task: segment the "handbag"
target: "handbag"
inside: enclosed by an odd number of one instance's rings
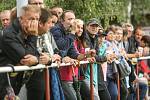
[[[112,70],[114,78],[117,79],[118,74],[119,74],[117,65],[114,61],[110,64],[112,64]]]
[[[118,64],[117,62],[117,66],[119,73],[119,74],[120,79],[124,79],[127,75],[128,77],[131,72],[131,69],[129,65],[126,61],[125,59],[121,59],[119,62]]]

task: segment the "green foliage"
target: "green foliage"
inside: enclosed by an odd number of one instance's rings
[[[94,17],[99,19],[104,27],[108,26],[110,24],[114,23],[118,24],[118,23],[127,21],[128,17],[127,16],[127,7],[130,1],[131,1],[132,5],[132,15],[134,15],[134,23],[137,24],[141,23],[142,20],[147,26],[148,22],[147,19],[144,19],[143,16],[146,13],[150,13],[150,0],[45,0],[45,2],[46,6],[50,8],[53,6],[60,6],[64,8],[66,10],[71,10],[75,11],[77,18],[81,18],[82,19],[86,22],[89,18],[93,18]],[[0,11],[4,10],[5,9],[10,9],[14,7],[15,7],[16,1],[17,0],[1,0],[0,3]]]
[[[2,10],[11,9],[16,6],[16,0],[1,0],[0,3],[0,13]]]
[[[147,19],[145,15],[149,14],[150,17],[150,0],[132,0],[132,15],[134,15],[134,21],[133,22],[136,26],[136,24],[140,25],[138,24],[145,26],[146,26],[150,25],[150,20],[148,17]]]
[[[77,16],[77,18],[80,18],[85,20],[86,21],[90,18],[94,17],[99,19],[103,20],[103,26],[107,26],[111,23],[109,22],[115,20],[116,16],[117,16],[116,24],[117,23],[121,21],[125,21],[126,15],[126,11],[125,6],[127,6],[127,4],[125,0],[106,0],[108,1],[104,0],[67,0],[60,3],[63,5],[60,5],[64,7],[62,8],[74,10]]]
[[[102,22],[103,26],[107,26],[111,23],[109,22],[116,20],[115,24],[116,23],[119,23],[121,21],[125,21],[126,19],[126,11],[125,6],[127,6],[127,4],[128,4],[126,0],[106,0],[108,1],[104,0],[46,0],[46,5],[50,7],[50,6],[55,5],[63,7],[65,9],[67,9],[75,11],[75,12],[77,16],[77,18],[81,18],[82,19],[86,22],[89,18],[93,18],[94,17],[99,19],[103,21]],[[116,18],[118,19],[115,19]]]

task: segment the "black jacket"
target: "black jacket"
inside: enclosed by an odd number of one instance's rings
[[[97,62],[103,62],[107,61],[107,60],[106,56],[100,56],[98,55],[99,49],[98,41],[98,37],[96,34],[95,38],[93,38],[91,37],[89,32],[87,31],[86,31],[84,40],[87,47],[89,47],[91,49],[95,49],[96,51],[96,57],[95,57]]]
[[[128,41],[129,45],[127,53],[131,54],[135,53],[139,45],[139,44],[136,40],[134,36],[130,36],[132,37],[128,38]]]
[[[103,62],[107,61],[107,60],[106,56],[99,56],[98,53],[99,51],[98,38],[96,34],[95,38],[93,38],[91,37],[89,32],[87,31],[85,35],[85,38],[84,39],[86,43],[86,46],[90,47],[91,49],[95,49],[97,54],[96,53],[96,57],[95,57],[97,62]],[[105,85],[103,74],[102,69],[99,63],[98,66],[98,90],[103,90],[107,89],[106,87],[106,83]]]
[[[0,66],[4,66],[8,64],[12,64],[14,65],[19,64],[20,61],[25,55],[30,54],[37,56],[39,56],[39,54],[36,48],[36,37],[34,36],[28,36],[25,40],[25,37],[23,36],[21,28],[18,20],[15,20],[10,26],[3,30],[3,35],[1,41],[1,46],[2,52],[0,54]]]

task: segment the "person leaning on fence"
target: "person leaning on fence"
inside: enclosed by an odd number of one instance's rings
[[[122,60],[128,64],[127,61],[128,59],[126,52],[124,48],[123,41],[123,31],[122,27],[118,26],[117,25],[115,31],[116,37],[114,43],[115,43],[117,50],[118,48],[119,53],[122,58],[120,59],[124,59]],[[129,74],[125,76],[127,77],[123,77],[121,80],[120,78],[120,85],[121,83],[120,88],[120,95],[121,93],[120,98],[122,98],[122,100],[126,100],[127,99],[129,84],[129,76],[131,69],[129,65],[127,66],[129,67],[125,66],[127,68],[129,68]],[[120,76],[121,78],[121,75]]]
[[[73,59],[82,60],[84,59],[86,55],[84,54],[79,54],[75,48],[73,44],[74,39],[75,37],[75,33],[71,33],[70,30],[71,27],[74,21],[75,17],[75,15],[73,11],[67,10],[68,11],[64,11],[61,17],[61,21],[54,26],[51,30],[51,31],[53,35],[59,50],[61,51],[61,56],[63,57],[62,61],[66,63],[69,62],[73,64],[75,60]],[[65,80],[67,75],[69,74],[64,71],[68,68],[66,67],[60,67],[60,77],[62,81],[62,87],[64,92],[65,98],[67,100],[77,100],[75,91],[74,91],[70,85],[72,85],[72,83],[73,82],[68,83],[62,80]],[[72,77],[71,76],[71,80],[72,82]]]
[[[18,19],[14,20],[10,26],[4,30],[4,35],[2,38],[2,51],[3,55],[1,56],[0,57],[0,65],[2,66],[6,66],[7,64],[11,64],[16,66],[19,65],[25,65],[30,66],[35,65],[38,63],[38,59],[39,55],[37,51],[35,46],[36,42],[34,37],[35,36],[37,35],[38,23],[39,18],[40,14],[40,10],[38,7],[32,6],[26,6],[22,8],[20,14],[21,15]],[[22,72],[17,72],[19,73],[10,73],[10,77],[12,86],[14,89],[16,95],[18,95],[18,94],[23,83],[22,82]],[[7,81],[5,81],[6,83],[0,86],[4,87],[0,90],[0,98],[2,99],[6,94],[6,89],[5,89],[7,86]]]
[[[74,37],[74,33],[71,33],[69,34],[72,23],[73,24],[75,17],[75,15],[73,11],[71,10],[66,10],[68,11],[64,11],[61,17],[61,21],[59,22],[50,30],[53,35],[57,45],[60,50],[64,50],[68,48],[69,48],[70,44],[72,43],[75,36]]]
[[[114,46],[113,48],[114,35],[113,35],[114,33],[112,28],[111,26],[107,28],[106,33],[107,34],[106,39],[106,43],[107,47],[106,51],[107,61],[107,67],[108,65],[107,70],[107,87],[109,91],[111,98],[111,100],[117,100],[118,93],[116,81],[116,77],[114,77],[115,72],[113,72],[113,67],[114,69],[113,62],[115,58],[116,60],[116,54],[114,53],[116,50]]]
[[[52,62],[60,63],[61,58],[57,53],[59,52],[57,51],[58,49],[54,39],[52,35],[49,31],[49,29],[51,29],[54,25],[52,18],[52,14],[47,11],[49,10],[42,8],[41,9],[41,15],[39,21],[39,28],[38,35],[39,35],[37,43],[37,49],[39,50],[40,54],[41,55],[39,59],[39,63],[44,64],[46,64],[46,66],[49,62],[49,58],[52,64]],[[64,96],[61,86],[58,73],[57,70],[57,68],[49,68],[50,78],[50,91],[51,99],[54,100],[64,100]]]
[[[80,88],[79,84],[80,85],[78,80],[82,79],[81,78],[78,72],[80,69],[82,65],[73,65],[69,66],[60,68],[60,72],[61,78],[63,85],[67,86],[68,84],[70,87],[71,88],[67,88],[63,86],[64,91],[68,92],[72,92],[74,95],[74,99],[72,97],[72,100],[83,100],[81,98],[80,92]],[[71,32],[75,34],[75,38],[73,42],[75,48],[78,53],[84,55],[84,54],[87,55],[91,55],[87,52],[85,52],[84,43],[83,44],[84,40],[83,42],[84,35],[83,30],[83,21],[79,19],[75,19],[71,28]],[[69,97],[67,97],[67,100],[69,100]],[[65,74],[63,73],[68,72]],[[86,57],[83,58],[86,59]],[[90,59],[89,57],[88,59]],[[70,97],[71,99],[71,96]]]
[[[137,43],[134,38],[133,36],[133,32],[134,28],[133,30],[133,25],[129,23],[124,23],[122,26],[124,33],[123,32],[124,37],[123,35],[124,39],[123,37],[123,43],[125,50],[127,54],[127,56],[130,60],[131,59],[134,57],[138,57],[138,53],[136,51],[136,47]],[[132,83],[135,79],[134,68],[134,67],[128,59],[128,62],[131,68],[131,72],[129,76],[129,83],[130,87],[128,88],[129,92],[128,99],[129,99],[133,98],[134,92],[133,86]]]
[[[60,73],[63,86],[64,84],[63,89],[66,96],[66,99],[69,100],[69,99],[74,100],[81,100],[80,89],[79,89],[78,74],[78,70],[80,66],[78,65],[76,66],[75,64],[74,66],[73,65],[69,66],[60,68]],[[75,20],[72,26],[72,31],[70,31],[76,34],[78,33],[80,34],[82,34],[83,30],[83,21],[78,19],[75,19]],[[78,28],[77,25],[77,20],[78,22]],[[68,93],[72,95],[67,95]],[[78,51],[76,47],[75,45],[76,50]],[[69,86],[69,88],[66,87]],[[80,30],[80,33],[79,32]],[[81,44],[80,45],[81,47]]]
[[[148,85],[148,82],[150,78],[149,77],[150,73],[149,66],[150,68],[149,62],[150,64],[149,60],[150,61],[149,59],[145,59],[147,60],[142,60],[138,61],[138,65],[137,63],[139,73],[137,79],[137,81],[141,81],[139,82],[144,83]],[[142,51],[142,56],[149,56],[150,54],[150,36],[146,35],[142,36],[140,44],[140,49],[142,50],[141,53]],[[141,92],[144,94],[146,92],[145,99],[146,100],[148,100],[149,88],[147,88],[147,91],[145,91]]]
[[[99,70],[98,75],[98,91],[100,98],[100,99],[105,100],[110,100],[110,98],[111,100],[110,95],[108,91],[107,87],[105,83],[107,82],[107,74],[106,76],[107,72],[107,59],[103,59],[105,60],[101,61],[101,63],[99,63],[98,72]],[[106,46],[106,42],[105,37],[108,35],[104,32],[98,32],[98,43],[99,47],[98,51],[98,55],[104,58],[106,57],[106,51],[107,47]],[[105,85],[105,88],[100,88],[103,87],[104,87]]]
[[[125,54],[126,54],[124,50],[123,44],[122,41],[123,31],[121,27],[117,26],[115,26],[113,31],[112,27],[110,27],[106,30],[107,34],[107,49],[106,51],[108,59],[108,64],[107,79],[108,89],[110,93],[111,97],[111,99],[116,100],[117,100],[118,92],[120,92],[120,91],[118,91],[121,86],[121,89],[121,99],[126,100],[127,96],[128,90],[127,91],[128,81],[126,84],[126,77],[128,77],[128,75],[129,75],[131,71],[130,67],[125,58],[127,58]],[[120,81],[120,85],[121,84],[117,90],[117,81]],[[119,78],[118,76],[119,74]]]
[[[139,84],[139,88],[140,92],[139,93],[139,97],[141,100],[145,98],[147,89],[148,87],[148,83],[146,78],[145,77],[141,77],[139,73],[136,73],[136,79],[134,81],[135,84],[137,82]],[[141,27],[136,27],[133,34],[133,38],[135,39],[136,46],[135,44],[136,51],[135,51],[138,55],[138,57],[141,57],[142,55],[143,48],[140,47],[140,43],[143,35],[144,35],[144,32]],[[138,63],[135,67],[136,69],[138,67]],[[141,50],[142,48],[142,52]],[[138,95],[137,93],[136,95]]]
[[[100,24],[98,20],[95,18],[93,18],[89,20],[86,25],[85,36],[84,35],[85,48],[90,48],[88,49],[93,50],[94,53],[95,51],[94,57],[91,58],[93,59],[88,60],[92,63],[93,73],[94,73],[93,76],[93,84],[94,92],[93,97],[94,95],[94,100],[99,100],[100,98],[98,94],[98,75],[99,71],[98,70],[98,65],[94,62],[98,61],[96,62],[100,62],[100,60],[102,60],[100,56],[97,55],[98,51],[97,52],[98,48],[98,44],[97,35]],[[91,99],[90,98],[90,64],[87,64],[87,65],[84,71],[84,79],[81,84],[81,93],[82,99],[87,100]],[[102,86],[101,88],[103,88]]]
[[[46,9],[42,9],[42,13],[44,13],[40,16],[39,31],[39,35],[37,43],[38,49],[41,52],[46,52],[50,55],[51,55],[52,62],[59,62],[60,60],[60,56],[56,54],[59,54],[59,51],[52,35],[48,30],[49,30],[53,27],[54,23],[54,20],[52,15],[50,14],[52,13],[47,12],[47,10]],[[64,98],[64,96],[61,86],[58,73],[56,69],[58,68],[50,68],[50,76],[51,76],[50,80],[50,84],[51,88],[50,89],[51,93],[51,97],[50,98],[54,100],[60,100],[58,99],[63,100]],[[44,8],[44,0],[28,0],[30,5],[35,5],[41,7],[39,8]],[[43,58],[42,56],[41,58]]]

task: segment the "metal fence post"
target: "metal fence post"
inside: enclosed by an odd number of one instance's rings
[[[140,97],[138,96],[140,95],[139,92],[139,83],[137,83],[137,87],[136,91],[137,95],[137,100],[139,100]],[[139,71],[138,70],[138,63],[136,66],[136,72],[137,76]]]
[[[93,87],[94,89],[93,84],[93,64],[90,64],[90,100],[94,100],[94,95],[93,97],[94,91]]]
[[[120,100],[120,82],[119,73],[117,76],[117,81],[118,93],[118,100]]]
[[[46,100],[50,100],[50,83],[49,70],[47,66],[46,67],[44,75],[45,73],[45,84],[46,96]]]

